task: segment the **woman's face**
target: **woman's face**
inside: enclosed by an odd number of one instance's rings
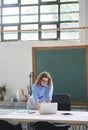
[[[45,86],[48,82],[48,78],[44,77],[41,79],[41,86]]]

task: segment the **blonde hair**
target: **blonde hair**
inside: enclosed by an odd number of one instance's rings
[[[48,78],[48,83],[47,83],[50,88],[52,83],[52,78],[49,72],[45,71],[42,72],[38,75],[36,80],[35,83],[40,84],[43,77]]]

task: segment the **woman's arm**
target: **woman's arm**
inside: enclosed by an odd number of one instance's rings
[[[40,102],[36,102],[35,104],[37,109],[40,110],[40,106],[41,106]]]

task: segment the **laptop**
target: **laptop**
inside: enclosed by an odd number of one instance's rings
[[[40,114],[56,114],[57,112],[57,107],[58,109],[57,105],[58,107],[58,103],[41,103]]]

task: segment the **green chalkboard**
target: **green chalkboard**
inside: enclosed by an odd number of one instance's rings
[[[42,49],[35,50],[34,54],[35,66],[34,64],[35,70],[34,68],[36,76],[41,72],[43,71],[47,71],[50,72],[53,78],[54,88],[54,93],[69,93],[71,96],[71,101],[74,102],[79,103],[83,103],[87,102],[87,92],[86,73],[86,48],[73,48],[69,49],[48,49],[40,50]]]

